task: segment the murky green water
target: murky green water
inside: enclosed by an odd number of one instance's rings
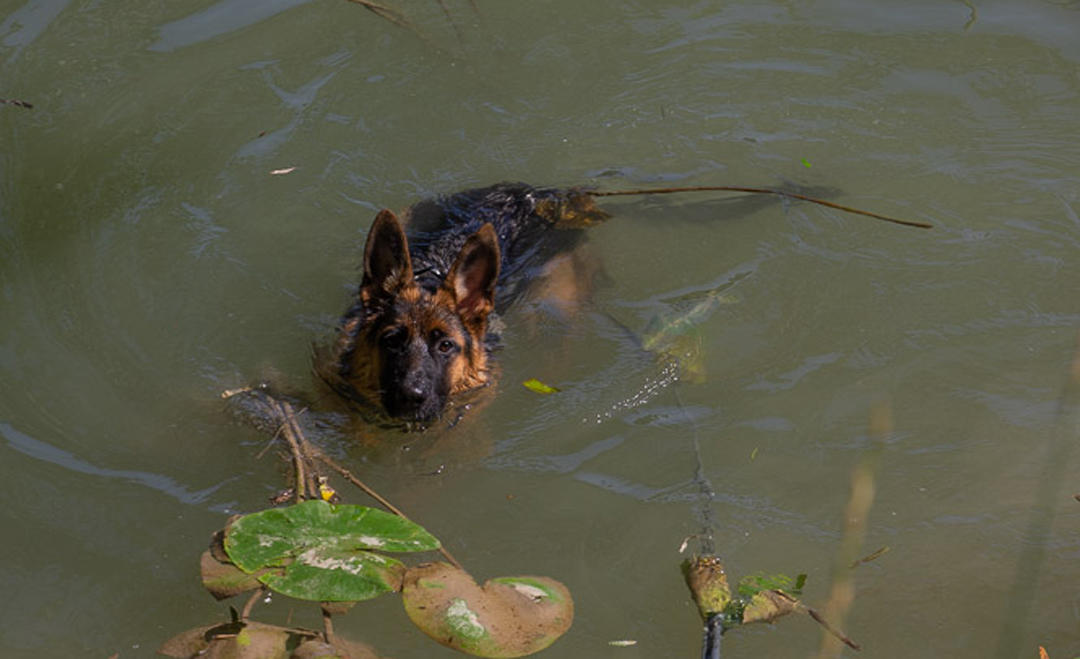
[[[268,439],[224,412],[219,392],[266,378],[302,393],[312,391],[309,352],[348,303],[367,226],[380,207],[401,208],[426,195],[504,180],[620,188],[660,185],[799,185],[836,189],[835,201],[937,224],[933,231],[900,228],[806,204],[706,195],[610,200],[616,219],[591,233],[611,280],[573,327],[510,316],[500,395],[468,429],[428,455],[365,451],[340,432],[319,441],[434,532],[479,577],[537,572],[563,580],[576,596],[575,626],[545,657],[693,657],[699,652],[699,623],[678,571],[680,543],[702,528],[694,437],[715,497],[716,548],[731,572],[808,572],[805,601],[819,607],[828,599],[854,468],[875,455],[881,460],[862,553],[891,550],[853,573],[857,595],[843,627],[873,657],[1036,657],[1040,643],[1057,659],[1080,655],[1077,397],[1067,386],[1080,323],[1080,4],[1072,1],[758,2],[481,2],[481,21],[466,2],[449,2],[460,36],[434,1],[398,3],[425,33],[422,39],[345,0],[146,2],[7,0],[0,9],[0,96],[35,106],[0,105],[0,459],[5,528],[0,546],[0,648],[4,657],[144,657],[172,634],[228,616],[197,583],[197,556],[228,513],[260,509],[284,481],[275,457],[256,457]],[[669,386],[631,333],[684,299],[720,287],[738,299],[698,324],[707,382]],[[357,607],[336,628],[395,657],[454,656],[415,631],[392,597]],[[815,656],[822,633],[809,619],[728,634],[724,657]],[[276,598],[263,619],[316,625],[311,608]],[[873,408],[884,402],[892,411],[892,430],[881,440],[868,431]],[[564,390],[543,398],[517,384],[533,376]]]

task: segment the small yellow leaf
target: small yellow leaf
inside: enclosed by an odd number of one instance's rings
[[[523,385],[534,392],[542,394],[552,394],[560,391],[560,389],[547,385],[534,378],[532,378],[523,382]]]
[[[336,491],[328,485],[324,484],[319,484],[319,490],[320,496],[324,501],[333,502],[338,498]]]

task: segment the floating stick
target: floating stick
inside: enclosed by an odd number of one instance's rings
[[[685,187],[627,190],[619,191],[591,191],[587,193],[594,197],[620,196],[715,191],[724,191],[760,194],[769,194],[792,198],[832,208],[846,212],[873,218],[905,226],[927,229],[933,228],[932,224],[917,221],[900,219],[831,202],[814,197],[793,192],[768,188],[733,186],[691,186]]]

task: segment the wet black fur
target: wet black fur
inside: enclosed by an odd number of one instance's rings
[[[552,231],[558,222],[557,218],[537,212],[538,206],[546,202],[557,204],[563,202],[568,194],[566,190],[534,187],[523,183],[502,183],[490,187],[474,189],[419,202],[410,209],[406,226],[409,236],[409,247],[417,282],[428,291],[434,291],[446,275],[468,237],[477,231],[486,223],[492,224],[497,234],[501,255],[501,266],[496,295],[496,312],[502,312],[517,299],[551,259],[574,248],[585,234],[582,229],[569,228]]]

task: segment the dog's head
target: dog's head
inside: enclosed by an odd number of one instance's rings
[[[432,293],[416,283],[403,226],[392,212],[385,210],[378,215],[367,237],[358,314],[345,321],[338,347],[340,380],[363,397],[377,398],[390,416],[407,421],[428,421],[439,417],[450,396],[486,384],[488,377],[487,353],[484,342],[499,272],[500,254],[495,230],[489,223],[468,238],[442,283]]]

